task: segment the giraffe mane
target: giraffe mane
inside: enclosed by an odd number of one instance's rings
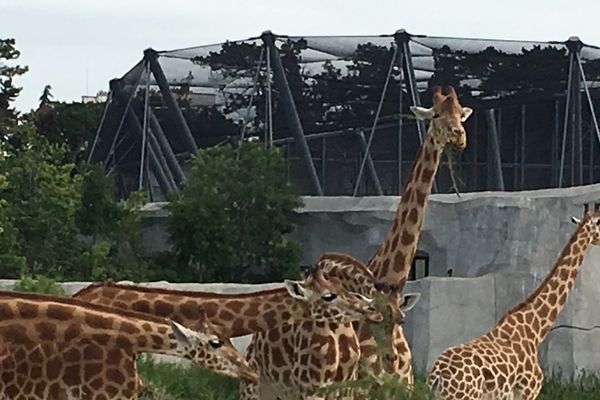
[[[36,293],[8,291],[0,290],[0,299],[19,299],[50,302],[82,307],[95,311],[129,317],[163,324],[167,321],[163,318],[149,314],[107,306],[91,303],[73,298],[68,298],[42,294]]]
[[[167,295],[182,296],[197,298],[211,298],[226,299],[252,297],[263,295],[269,295],[288,292],[285,287],[270,289],[260,291],[241,293],[225,293],[205,292],[186,290],[148,287],[132,284],[124,284],[112,282],[102,282],[94,283],[73,294],[73,296],[79,296],[92,290],[99,287],[112,287],[124,290],[131,290],[139,292],[151,293]]]

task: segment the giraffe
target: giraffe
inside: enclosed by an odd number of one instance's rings
[[[328,346],[329,353],[320,356],[326,363],[326,370],[333,366],[338,366],[336,372],[327,374],[313,371],[313,379],[302,387],[308,392],[333,380],[347,380],[357,376],[359,363],[367,369],[377,372],[383,366],[387,371],[394,372],[409,383],[413,383],[413,376],[410,350],[402,329],[404,312],[412,308],[418,299],[416,295],[403,295],[402,291],[408,276],[416,248],[426,204],[442,152],[447,144],[452,144],[461,149],[466,148],[466,134],[462,124],[473,113],[471,108],[461,106],[453,87],[447,87],[444,94],[439,86],[433,89],[433,108],[411,107],[411,111],[419,118],[431,121],[428,131],[418,152],[389,231],[383,243],[369,262],[368,267],[375,276],[361,281],[342,274],[337,275],[336,284],[353,291],[372,296],[373,287],[363,283],[377,281],[377,288],[389,294],[392,314],[392,348],[388,350],[384,360],[378,360],[376,344],[366,325],[361,323],[316,325],[309,322],[292,328],[280,328],[276,334],[271,332],[256,334],[247,350],[247,356],[250,360],[257,354],[268,354],[274,351],[283,351],[287,360],[298,358],[300,353],[312,353],[312,349],[305,348],[301,349],[282,344],[294,342],[294,337],[312,332],[312,338],[306,339],[309,343],[327,340],[336,345]],[[280,386],[288,385],[285,379],[276,379],[289,365],[279,367],[259,365],[262,385],[264,370],[271,370],[267,381]],[[241,382],[242,399],[257,399],[259,390],[257,385]],[[325,254],[319,263],[334,264],[346,263],[354,268],[362,263],[347,256],[342,263],[338,254],[331,263],[325,262],[331,254]],[[333,280],[332,274],[339,270],[348,270],[338,267],[323,270],[326,276]],[[350,348],[350,354],[342,362],[336,357],[347,353]]]
[[[585,204],[583,217],[548,274],[535,291],[522,302],[508,310],[487,333],[465,344],[445,349],[434,363],[428,375],[427,383],[440,400],[460,399],[465,400],[506,399],[532,400],[537,398],[543,383],[543,373],[537,357],[538,348],[566,303],[567,297],[573,286],[584,257],[590,245],[600,245],[600,204],[596,203],[593,212]]]
[[[381,321],[383,317],[373,306],[373,300],[360,294],[338,289],[325,279],[321,270],[316,269],[302,281],[285,280],[284,287],[264,291],[234,294],[225,294],[153,288],[120,284],[109,281],[90,285],[74,294],[72,298],[103,305],[152,314],[158,316],[167,317],[186,326],[194,327],[197,317],[194,311],[201,307],[205,312],[208,320],[218,325],[220,332],[230,337],[243,336],[254,332],[267,330],[297,321],[331,321],[354,320],[365,318],[375,322]]]
[[[265,332],[260,332],[254,335],[248,347],[246,356],[251,365],[260,372],[260,383],[256,384],[244,381],[240,382],[240,399],[282,399],[295,398],[300,394],[304,397],[313,395],[315,390],[334,380],[350,379],[357,376],[357,363],[360,356],[359,344],[352,324],[317,321],[285,326]],[[346,290],[359,292],[370,297],[377,295],[379,285],[370,271],[364,264],[350,256],[338,253],[324,253],[314,267],[323,272],[333,284]],[[401,314],[400,318],[417,303],[420,293],[404,294],[400,305],[391,308],[400,310]]]
[[[428,130],[418,151],[410,173],[401,192],[401,197],[390,228],[383,242],[366,266],[373,271],[377,280],[395,289],[391,296],[401,295],[412,265],[428,200],[443,151],[450,144],[462,151],[466,146],[467,136],[463,124],[472,113],[472,109],[461,105],[453,87],[449,86],[443,89],[437,85],[432,91],[432,100],[433,104],[431,108],[411,107],[412,111],[418,119],[429,120]],[[396,373],[409,384],[413,384],[412,356],[401,325],[396,323],[392,332],[392,349],[383,365],[388,372]],[[374,340],[367,330],[359,329],[361,348],[365,354],[373,355]]]
[[[134,362],[136,353],[147,352],[179,356],[223,374],[255,381],[258,376],[228,339],[221,336],[215,328],[205,322],[203,331],[193,331],[173,321],[141,313],[92,304],[77,300],[29,293],[0,292],[0,341],[3,345],[0,357],[0,381],[1,393],[9,399],[67,399],[75,397],[81,400],[136,399],[138,380]],[[199,320],[203,311],[198,310]]]

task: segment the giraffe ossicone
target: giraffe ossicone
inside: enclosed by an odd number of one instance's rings
[[[590,245],[600,246],[600,204],[596,203],[592,211],[586,203],[582,219],[578,221],[575,231],[559,255],[552,269],[536,289],[525,300],[508,310],[487,333],[464,344],[448,348],[435,361],[428,375],[427,383],[440,400],[481,400],[491,398],[506,398],[524,400],[533,400],[537,398],[543,383],[543,373],[538,358],[538,348],[548,333],[565,304],[569,293],[573,287],[585,255]]]

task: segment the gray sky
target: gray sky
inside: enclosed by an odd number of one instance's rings
[[[79,101],[83,94],[95,94],[98,90],[107,89],[109,80],[122,75],[140,59],[145,48],[152,47],[158,50],[179,48],[257,36],[266,29],[289,35],[328,35],[392,33],[401,27],[412,33],[435,35],[507,39],[564,40],[575,34],[586,43],[600,45],[600,1],[596,0],[366,0],[251,0],[241,1],[219,0],[0,0],[0,37],[14,37],[22,54],[19,64],[30,66],[30,71],[16,83],[24,88],[16,104],[18,109],[26,111],[37,106],[37,100],[46,84],[52,85],[55,100]]]

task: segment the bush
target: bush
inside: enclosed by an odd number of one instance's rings
[[[289,276],[297,275],[297,267],[300,257],[300,246],[286,236],[293,228],[286,217],[302,203],[285,178],[285,163],[277,149],[266,149],[259,144],[244,143],[238,150],[229,145],[200,150],[193,161],[191,178],[171,200],[166,226],[180,265],[193,272],[198,281],[247,282],[277,281]]]
[[[42,275],[37,275],[34,277],[26,275],[23,275],[19,281],[18,280],[13,289],[14,291],[25,292],[30,292],[46,294],[64,297],[68,296],[63,288],[54,280]]]

